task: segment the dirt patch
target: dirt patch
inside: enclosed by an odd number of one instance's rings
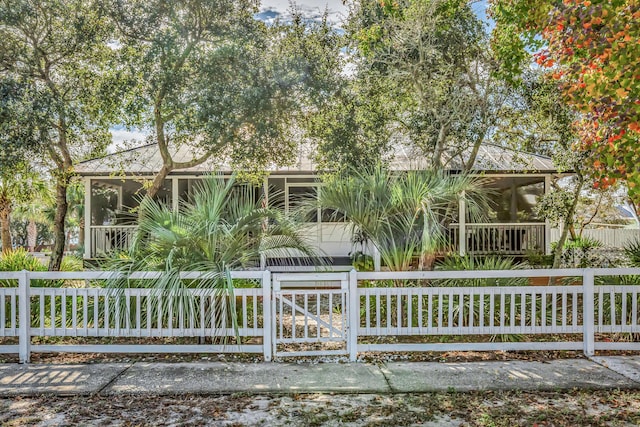
[[[572,358],[584,358],[582,351],[559,351],[537,350],[535,351],[504,351],[396,352],[367,352],[358,354],[358,361],[376,363],[395,361],[430,362],[476,362],[517,360],[522,361],[543,361]],[[129,353],[125,354],[111,353],[33,353],[31,355],[31,363],[69,364],[88,363],[98,363],[159,362],[172,363],[200,361],[219,361],[256,363],[264,361],[262,354],[240,353],[227,353],[223,354],[213,353]],[[78,344],[123,344],[144,346],[162,344],[167,345],[198,344],[198,339],[191,337],[163,338],[102,338],[80,337],[61,337],[57,338],[34,338],[31,344]],[[308,350],[345,350],[345,342],[325,342],[326,343],[279,344],[278,350],[282,352]],[[439,336],[402,336],[392,337],[370,338],[362,342],[378,344],[423,343],[438,343]],[[336,362],[348,362],[348,356],[336,356],[290,357],[275,357],[274,361],[309,363]],[[487,342],[496,337],[485,336],[447,336],[443,343]],[[603,356],[639,355],[638,351],[599,351],[596,355]],[[17,354],[0,354],[0,363],[18,363]],[[17,338],[0,338],[0,345],[17,344]],[[550,339],[546,336],[524,336],[525,341]],[[579,340],[582,336],[576,335],[574,339]],[[227,342],[231,346],[235,341]]]
[[[174,363],[204,361],[215,361],[257,363],[265,361],[261,355],[241,354],[137,354],[74,353],[32,353],[30,363],[57,364],[114,363],[145,362],[155,362]],[[585,358],[581,352],[569,351],[534,351],[504,352],[431,352],[417,353],[413,352],[383,353],[363,353],[358,356],[358,362],[379,363],[395,361],[428,362],[472,362],[520,360],[525,361],[543,361],[572,358]],[[348,363],[348,356],[310,356],[308,357],[278,357],[273,360],[279,362],[308,363]],[[14,355],[0,355],[0,363],[18,363],[18,357]]]
[[[0,424],[4,426],[51,426],[76,425],[99,426],[167,426],[174,425],[241,426],[385,426],[393,425],[462,426],[572,426],[579,425],[602,426],[631,426],[640,424],[640,392],[610,391],[587,392],[576,391],[568,393],[537,392],[533,393],[501,392],[374,395],[335,395],[325,394],[282,396],[248,395],[240,394],[220,396],[185,395],[181,396],[138,396],[122,395],[105,397],[101,396],[49,397],[0,399]]]

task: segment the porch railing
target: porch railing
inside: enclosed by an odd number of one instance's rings
[[[119,226],[90,226],[90,258],[100,257],[115,251],[127,250],[130,247],[136,227],[135,225]]]
[[[464,245],[466,253],[477,255],[499,254],[508,255],[524,255],[530,251],[545,251],[545,223],[531,223],[465,223],[465,230]],[[448,229],[449,233],[450,250],[457,251],[460,246],[460,224],[450,224]]]
[[[511,255],[524,255],[529,251],[545,251],[545,223],[466,223],[465,228],[466,237],[465,244],[465,252],[478,255],[498,254]],[[103,256],[113,251],[126,250],[131,245],[136,226],[132,225],[125,226],[90,226],[90,258]],[[460,229],[459,224],[450,224],[448,230],[449,242],[451,251],[458,251],[460,246]]]

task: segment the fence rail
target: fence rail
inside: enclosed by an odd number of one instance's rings
[[[266,361],[275,356],[346,354],[354,361],[358,352],[373,351],[528,350],[583,350],[588,356],[599,350],[621,350],[640,351],[640,269],[584,269],[408,272],[346,272],[271,273],[267,271],[232,272],[231,277],[246,285],[253,281],[255,287],[236,287],[229,291],[191,288],[182,293],[168,294],[143,286],[146,280],[162,277],[160,272],[140,272],[125,276],[112,272],[53,273],[49,272],[0,272],[0,336],[6,344],[0,344],[0,353],[19,353],[20,361],[27,362],[32,352],[58,351],[77,352],[237,352],[262,353]],[[34,337],[68,337],[117,338],[118,343],[79,344],[75,343],[31,344]],[[190,343],[166,344],[136,344],[136,340],[154,338],[192,339]],[[136,287],[104,288],[104,280],[129,279]],[[209,279],[208,273],[190,272],[182,274],[182,278],[191,282]],[[466,337],[463,342],[444,342],[428,337]],[[547,286],[529,284],[533,278],[554,278]],[[413,341],[395,342],[399,337],[419,337]],[[193,343],[195,337],[208,340],[210,344]],[[519,280],[518,284],[504,284],[510,280]]]

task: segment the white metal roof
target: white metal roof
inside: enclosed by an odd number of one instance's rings
[[[75,169],[81,175],[107,175],[112,174],[141,175],[156,174],[163,165],[159,150],[155,144],[149,144],[143,146],[107,155],[103,157],[82,162],[76,165]],[[473,171],[520,173],[528,172],[535,173],[547,173],[557,171],[552,161],[549,157],[518,151],[492,144],[485,144],[480,147]],[[414,153],[407,149],[397,149],[391,162],[391,167],[395,170],[407,170],[422,169],[428,167],[427,159]],[[298,157],[291,166],[266,168],[270,172],[297,173],[318,171],[312,157],[312,150],[307,146],[303,146],[300,150]],[[214,171],[229,172],[233,171],[226,159],[213,158],[203,164],[190,168],[173,171],[172,174],[205,174]],[[189,161],[195,157],[193,150],[187,146],[183,146],[173,153],[173,161],[180,162]],[[462,169],[463,162],[469,156],[469,150],[461,155],[448,159],[446,169],[454,171]]]

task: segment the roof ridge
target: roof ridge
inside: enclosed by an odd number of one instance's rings
[[[493,142],[485,142],[481,144],[484,145],[490,145],[501,149],[508,150],[513,152],[522,154],[526,154],[543,158],[550,160],[553,160],[551,156],[543,155],[544,154],[535,153],[527,151],[521,151],[517,150],[514,148],[510,147],[506,147]]]
[[[124,150],[118,151],[101,156],[88,159],[77,163],[77,165],[87,163],[92,161],[97,160],[105,159],[112,156],[118,155],[129,152],[156,145],[155,143],[149,143],[140,146],[129,148]]]

